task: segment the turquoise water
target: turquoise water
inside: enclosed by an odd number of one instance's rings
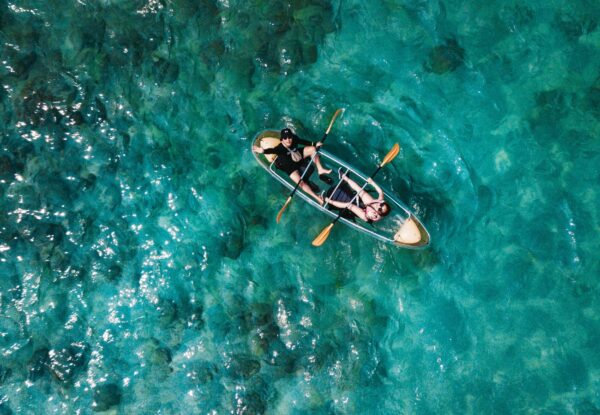
[[[0,414],[57,413],[412,414],[469,413],[600,414],[600,257],[597,250],[600,243],[600,4],[596,1],[332,1],[246,1],[0,0],[1,67],[0,240]],[[339,224],[324,246],[316,249],[309,244],[329,220],[298,199],[291,204],[278,226],[274,220],[287,195],[255,162],[249,143],[259,130],[289,125],[305,138],[320,138],[336,108],[347,108],[326,142],[330,151],[370,172],[396,141],[403,150],[377,177],[415,211],[431,232],[432,247],[420,252],[385,245]]]

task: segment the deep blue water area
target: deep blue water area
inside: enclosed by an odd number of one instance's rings
[[[59,413],[266,414],[600,414],[600,46],[600,2],[591,0],[553,1],[295,0],[291,1],[227,0],[0,0],[0,414]],[[395,142],[402,152],[377,177],[420,217],[433,237],[431,247],[417,252],[385,244],[339,224],[320,249],[310,243],[330,219],[297,198],[277,225],[274,219],[289,193],[257,165],[250,148],[255,135],[265,129],[293,128],[304,139],[319,140],[337,107],[346,109],[327,137],[327,149],[364,171],[372,171]]]

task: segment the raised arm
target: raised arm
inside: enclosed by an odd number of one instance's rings
[[[343,178],[353,190],[358,193],[359,197],[364,190],[361,189],[361,185],[360,187],[355,181],[351,179],[346,175],[344,175]]]
[[[383,200],[384,198],[384,194],[381,188],[376,184],[372,178],[369,178],[367,182],[376,190],[378,195],[377,199],[379,200]]]
[[[358,195],[366,204],[373,202],[375,199],[367,192],[363,189],[354,181],[345,175],[343,178],[348,184]],[[382,190],[370,177],[367,182],[374,187],[378,194],[377,200],[383,200],[384,195]]]

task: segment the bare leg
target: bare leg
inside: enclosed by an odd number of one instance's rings
[[[313,191],[310,187],[306,182],[302,181],[300,185],[303,191],[315,199],[319,204],[323,205],[324,202],[323,202],[322,198],[315,193]],[[301,176],[298,171],[295,171],[290,174],[290,178],[297,184],[300,180]]]
[[[318,155],[317,154],[314,158],[314,162],[317,168],[318,172],[318,175],[331,173],[331,169],[325,169],[322,165],[320,161],[320,159]],[[312,146],[306,146],[308,147],[304,147],[303,153],[304,157],[305,158],[309,157],[316,153],[316,147]]]

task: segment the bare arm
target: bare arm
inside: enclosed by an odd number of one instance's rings
[[[377,199],[379,200],[383,200],[384,198],[384,194],[381,188],[374,182],[372,178],[369,178],[367,182],[376,190],[378,195]]]
[[[331,205],[340,209],[343,209],[347,207],[347,206],[351,204],[349,202],[347,203],[340,202],[329,198],[326,198],[326,202]]]
[[[349,185],[359,196],[363,202],[368,204],[373,202],[375,199],[367,192],[363,189],[354,181],[345,175],[344,178]],[[382,189],[370,178],[366,181],[378,192],[377,200],[383,200],[384,195]]]
[[[346,175],[344,175],[343,178],[348,184],[359,196],[360,197],[362,192],[365,191],[361,189],[361,187],[355,181],[351,179]]]
[[[264,148],[257,146],[252,146],[252,151],[256,153],[263,154],[274,154],[281,155],[286,153],[286,150],[280,147],[284,147],[280,143],[280,145],[270,148]]]
[[[338,208],[341,209],[347,208],[349,210],[358,217],[364,221],[368,220],[367,219],[365,214],[364,211],[354,204],[349,202],[347,203],[339,202],[328,198],[327,197],[326,202],[333,206]]]

